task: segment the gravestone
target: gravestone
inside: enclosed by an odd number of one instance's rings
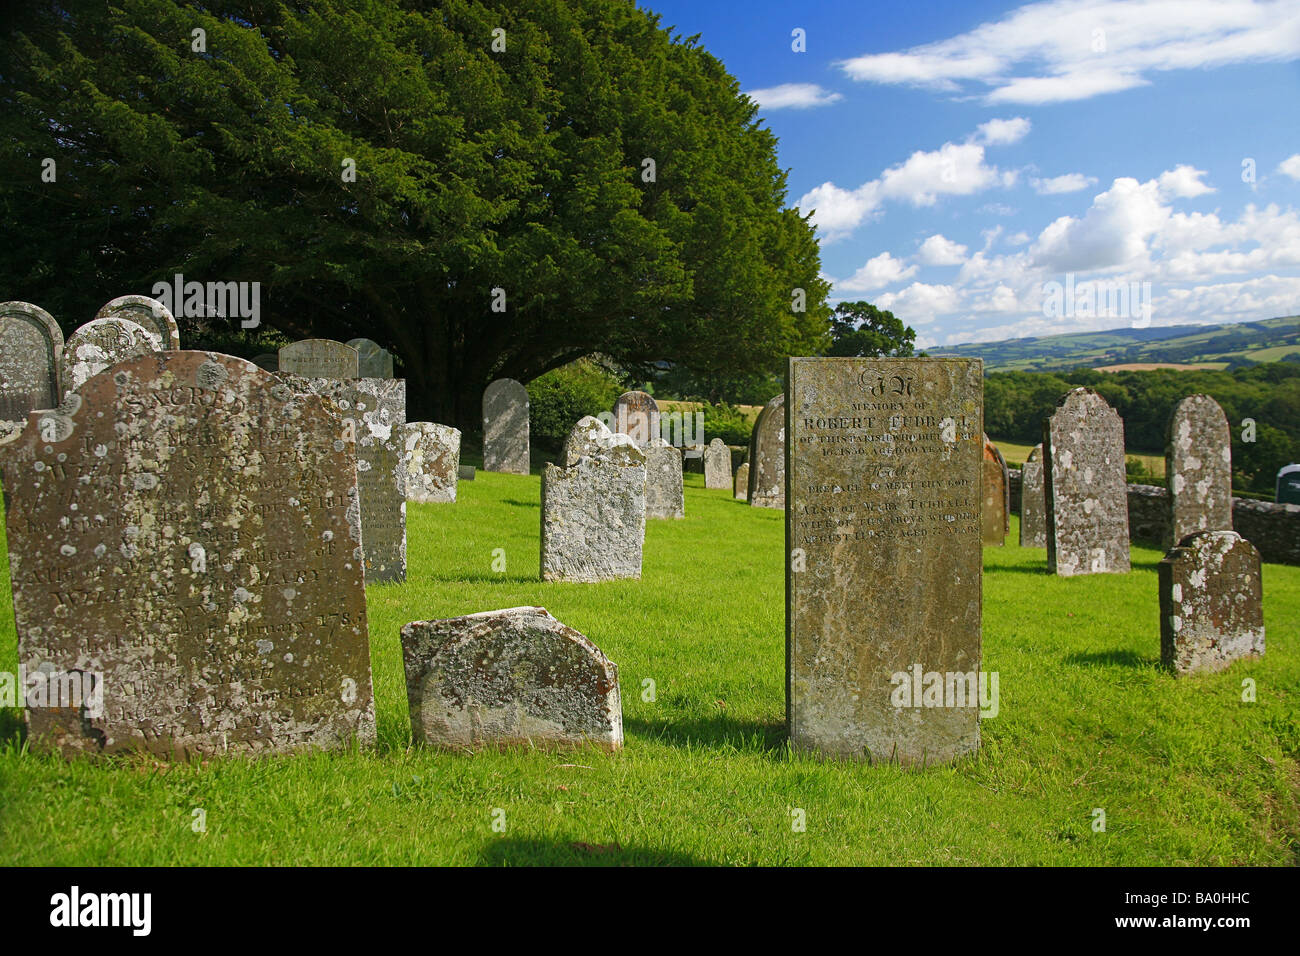
[[[392,354],[369,338],[355,338],[345,343],[358,351],[358,376],[365,378],[379,378],[390,379],[394,378],[394,364]]]
[[[547,462],[542,474],[541,578],[546,581],[572,581],[589,582],[640,577],[646,513],[645,500],[646,470],[645,455],[628,435],[611,433],[599,419],[588,416],[579,421],[564,444],[564,468]]]
[[[1009,531],[1009,479],[1007,466],[1001,451],[984,435],[983,440],[982,480],[982,541],[983,545],[1004,546],[1006,535]]]
[[[351,379],[307,378],[282,372],[276,377],[296,391],[323,396],[336,404],[343,419],[345,439],[355,441],[366,584],[401,582],[406,579],[406,478],[405,473],[406,399],[404,379]]]
[[[980,528],[983,368],[979,359],[917,358],[790,358],[787,382],[790,470],[787,509],[787,711],[792,747],[841,758],[923,765],[950,761],[979,747],[982,554]]]
[[[674,447],[661,437],[655,437],[650,440],[644,449],[646,460],[645,506],[647,519],[676,519],[684,517],[683,459],[680,449]]]
[[[128,295],[114,298],[99,309],[94,318],[123,318],[131,321],[158,335],[163,350],[175,350],[180,348],[180,337],[177,323],[172,313],[165,304],[153,298],[140,295]]]
[[[0,449],[7,508],[8,549],[21,665],[28,674],[91,675],[102,699],[95,705],[27,709],[29,736],[36,748],[72,754],[139,750],[174,756],[228,752],[274,753],[373,742],[375,726],[356,496],[356,463],[336,411],[314,396],[299,396],[248,362],[223,354],[172,350],[136,357],[90,379],[57,410],[34,412],[20,438]]]
[[[541,607],[519,607],[444,620],[412,622],[400,630],[413,740],[417,743],[458,750],[517,745],[560,750],[589,744],[610,751],[621,749],[623,741],[620,691],[617,667],[581,633],[562,624]]]
[[[305,378],[328,379],[355,379],[359,377],[359,356],[356,349],[342,342],[326,339],[304,339],[280,348],[278,355],[278,371]]]
[[[1300,464],[1289,464],[1281,468],[1276,476],[1275,491],[1275,502],[1283,504],[1293,504],[1300,505]]]
[[[1203,530],[1232,530],[1231,432],[1226,416],[1216,401],[1208,395],[1198,394],[1183,398],[1175,407],[1169,421],[1166,436],[1166,481],[1170,519],[1163,543],[1167,550],[1192,532]]]
[[[661,437],[660,411],[656,400],[645,391],[626,391],[618,397],[613,409],[614,423],[613,432],[629,435],[643,450],[648,445],[651,439]]]
[[[748,459],[750,464],[748,498],[752,506],[782,509],[786,507],[785,473],[786,461],[785,441],[786,437],[785,393],[770,400],[758,414],[751,436]]]
[[[463,481],[471,481],[475,480],[475,466],[470,466],[462,465],[458,467],[458,480]]]
[[[69,336],[63,350],[60,380],[65,396],[78,388],[95,375],[113,365],[143,355],[162,350],[162,341],[157,334],[130,320],[122,318],[99,318],[86,323]]]
[[[260,368],[267,371],[274,372],[279,371],[279,358],[277,353],[263,353],[254,357],[251,361]]]
[[[483,471],[527,475],[530,471],[529,428],[529,400],[525,386],[512,379],[498,379],[490,384],[484,392],[482,403],[483,421]]]
[[[461,432],[449,426],[426,422],[413,422],[406,425],[404,469],[406,477],[406,496],[408,501],[436,503],[455,503],[459,467]]]
[[[730,450],[720,438],[713,438],[705,450],[704,461],[705,487],[711,489],[723,489],[732,487],[731,459]]]
[[[1183,538],[1178,547],[1169,550],[1158,566],[1161,618],[1161,661],[1180,675],[1223,670],[1238,658],[1262,655],[1266,647],[1262,611],[1261,568],[1259,553],[1252,544],[1233,531],[1198,531]]]
[[[37,306],[22,301],[10,301],[0,304],[0,442],[20,431],[27,421],[28,413],[35,409],[53,409],[63,398],[58,379],[64,342],[61,330],[51,315]]]
[[[1031,450],[1021,470],[1021,480],[1020,547],[1046,548],[1047,544],[1043,470],[1041,457],[1042,445],[1038,444]]]
[[[1097,392],[1083,387],[1071,390],[1059,402],[1056,411],[1043,423],[1044,474],[1047,523],[1047,553],[1049,570],[1061,577],[1093,573],[1124,573],[1130,570],[1129,532],[1123,421]]]
[[[737,469],[734,481],[734,498],[743,501],[747,500],[748,492],[748,483],[750,467],[748,461],[740,465]]]

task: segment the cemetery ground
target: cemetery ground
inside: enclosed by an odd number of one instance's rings
[[[0,713],[0,861],[6,865],[647,864],[999,865],[1295,865],[1300,850],[1300,568],[1265,564],[1263,576],[1267,653],[1215,675],[1178,678],[1160,668],[1155,548],[1134,546],[1133,573],[1060,579],[1046,574],[1044,552],[1019,548],[1015,519],[1006,547],[984,549],[983,670],[999,673],[999,713],[982,723],[982,750],[952,765],[921,770],[824,761],[789,752],[784,739],[784,513],[746,505],[686,474],[686,519],[647,522],[643,579],[587,585],[538,581],[539,478],[478,472],[453,505],[410,505],[408,582],[368,588],[378,739],[375,750],[165,764],[144,755],[75,762],[25,752],[17,710]],[[624,751],[450,753],[411,747],[398,631],[405,622],[535,604],[586,635],[620,666],[626,743]],[[0,670],[14,671],[17,654],[8,586],[0,612]],[[1245,678],[1256,682],[1257,702],[1241,701]],[[504,549],[506,571],[493,571],[494,549]]]

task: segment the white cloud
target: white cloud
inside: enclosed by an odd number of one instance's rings
[[[1110,189],[1098,195],[1082,218],[1060,217],[1045,228],[1031,247],[1031,253],[1036,264],[1053,272],[1081,272],[1136,265],[1146,259],[1148,251],[1147,241],[1163,227],[1170,214],[1170,209],[1161,203],[1156,181],[1140,184],[1135,178],[1123,177],[1115,180]]]
[[[915,275],[919,267],[915,265],[905,267],[903,261],[894,257],[887,251],[870,259],[848,279],[835,283],[835,290],[849,292],[867,292],[876,290]]]
[[[1207,173],[1201,170],[1197,170],[1189,165],[1179,165],[1175,169],[1164,172],[1158,178],[1157,182],[1162,196],[1173,198],[1191,198],[1216,191],[1199,180]]]
[[[795,203],[801,211],[813,211],[813,221],[829,240],[845,235],[860,224],[878,208],[880,203],[878,181],[871,181],[854,190],[846,190],[827,182],[811,190]]]
[[[827,105],[842,99],[842,95],[825,89],[818,84],[808,83],[789,83],[772,87],[748,91],[746,95],[753,99],[765,110],[771,110],[787,108],[802,109]]]
[[[1295,180],[1300,181],[1300,152],[1283,161],[1278,167],[1278,171],[1286,175]]]
[[[940,266],[961,265],[966,259],[967,247],[945,237],[941,234],[934,234],[927,238],[921,245],[918,251],[918,258],[924,265]]]
[[[955,311],[959,306],[961,298],[956,289],[948,285],[932,285],[914,282],[901,292],[881,294],[874,304],[879,308],[893,313],[906,324],[914,326],[933,322],[937,316]]]
[[[1077,192],[1097,183],[1096,177],[1089,177],[1079,173],[1069,173],[1060,176],[1042,179],[1033,177],[1030,182],[1033,189],[1040,195],[1052,195]]]
[[[1024,138],[1030,130],[1032,124],[1028,119],[1021,117],[1006,119],[994,119],[980,125],[977,129],[977,139],[987,145],[1002,145],[1014,143]]]
[[[918,86],[955,94],[983,90],[987,103],[1035,104],[1079,100],[1149,84],[1151,74],[1179,69],[1205,69],[1240,63],[1285,62],[1300,58],[1300,8],[1291,0],[1050,0],[1026,5],[951,38],[899,51],[859,56],[838,64],[849,77],[861,81]]]

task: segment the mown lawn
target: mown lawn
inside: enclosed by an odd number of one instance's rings
[[[240,758],[167,766],[142,758],[70,763],[23,752],[15,711],[0,716],[0,862],[8,864],[624,864],[1252,864],[1295,865],[1300,827],[1300,647],[1300,568],[1266,565],[1264,581],[1268,653],[1215,676],[1176,679],[1158,667],[1157,551],[1136,547],[1132,574],[1062,580],[1045,574],[1045,552],[1009,547],[985,549],[984,669],[1000,673],[1000,714],[984,722],[982,752],[953,766],[921,770],[824,762],[787,752],[784,735],[783,514],[749,507],[687,475],[687,519],[649,524],[642,581],[592,585],[538,582],[539,479],[479,473],[453,505],[410,506],[408,583],[371,588],[369,602],[380,742],[375,750],[256,760]],[[539,604],[592,639],[621,667],[626,736],[625,751],[443,753],[410,747],[398,632],[404,622],[525,604]],[[0,587],[0,670],[14,670],[17,653],[7,587]],[[1258,702],[1242,702],[1244,679],[1256,681]],[[505,548],[507,571],[491,570],[496,548]],[[206,814],[206,833],[193,832],[194,809]],[[1105,832],[1094,832],[1095,809],[1105,810]],[[794,830],[795,809],[804,810],[805,832]]]

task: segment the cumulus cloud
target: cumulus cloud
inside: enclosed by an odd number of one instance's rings
[[[1173,70],[1204,69],[1244,63],[1285,62],[1300,58],[1300,8],[1289,0],[1050,0],[1026,5],[951,38],[902,50],[862,55],[838,64],[848,77],[864,82],[911,85],[949,93],[981,92],[989,104],[1039,104],[1082,100],[1151,83],[1151,75]]]
[[[876,290],[915,275],[919,267],[915,265],[905,266],[903,260],[894,257],[886,251],[870,259],[848,279],[835,283],[835,290],[849,292],[867,292]]]
[[[1031,178],[1030,183],[1035,192],[1041,195],[1052,195],[1077,192],[1097,183],[1096,177],[1089,177],[1079,173],[1069,173],[1060,176],[1048,178]]]
[[[1300,152],[1286,159],[1279,165],[1278,170],[1294,180],[1300,181]]]
[[[1173,198],[1193,198],[1216,190],[1200,181],[1206,172],[1187,165],[1180,165],[1173,169],[1163,173],[1156,179],[1162,196]]]
[[[896,293],[886,293],[878,297],[875,303],[877,307],[893,313],[907,325],[920,325],[932,323],[937,316],[955,311],[960,305],[961,298],[957,290],[949,285],[932,285],[918,282],[914,282],[906,288]]]
[[[753,99],[765,110],[772,110],[788,108],[797,109],[804,109],[832,104],[842,99],[842,95],[836,92],[829,91],[815,83],[789,83],[771,87],[747,91],[746,95]]]
[[[948,239],[941,234],[934,234],[926,239],[921,245],[918,251],[918,257],[921,263],[926,265],[939,266],[960,265],[966,260],[967,246]]]
[[[977,128],[976,139],[987,145],[1003,145],[1017,142],[1027,135],[1032,125],[1029,119],[1020,117],[1005,119],[994,119],[982,124]]]

